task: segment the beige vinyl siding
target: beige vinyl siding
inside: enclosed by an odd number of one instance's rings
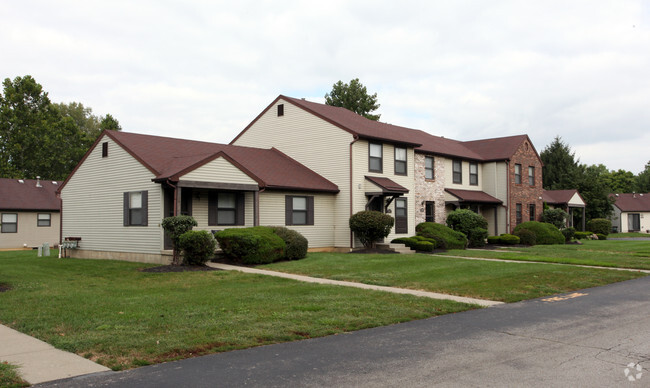
[[[197,222],[198,226],[193,229],[196,230],[222,230],[226,228],[245,227],[251,227],[254,223],[254,193],[250,192],[245,192],[245,225],[241,226],[208,225],[208,199],[209,191],[202,189],[193,189],[192,210],[192,215]]]
[[[335,197],[333,207],[329,210],[334,216],[335,247],[349,247],[350,241],[350,234],[348,224],[350,213],[350,186],[349,153],[350,143],[354,140],[351,134],[303,110],[284,100],[280,100],[267,111],[240,136],[234,144],[268,149],[274,147],[286,154],[337,185],[340,191]],[[277,104],[284,104],[284,116],[277,117]]]
[[[63,211],[63,237],[72,236],[82,238],[80,245],[84,250],[145,253],[161,253],[163,232],[160,225],[162,217],[161,205],[162,191],[160,184],[153,183],[154,174],[108,137],[104,136],[66,184],[61,193]],[[148,226],[123,226],[123,192],[148,191]],[[102,158],[102,142],[109,142],[108,157]]]
[[[240,184],[257,184],[257,182],[223,157],[219,157],[214,160],[203,165],[181,177],[180,180],[190,181],[211,182],[218,182]]]
[[[60,221],[60,213],[51,211],[26,212],[10,210],[2,210],[0,214],[8,213],[17,215],[17,233],[0,233],[0,249],[5,249],[29,247],[31,248],[41,246],[46,243],[53,247],[59,243]],[[37,220],[38,214],[50,214],[50,226],[37,226]]]
[[[620,217],[620,232],[624,233],[629,232],[629,228],[628,219],[629,214],[640,214],[639,219],[640,217],[640,231],[643,232],[650,230],[650,212],[638,212],[634,211],[632,212],[621,212]]]
[[[462,160],[462,184],[453,183],[453,159],[445,158],[440,157],[436,159],[439,160],[445,164],[445,177],[446,187],[452,189],[459,189],[481,191],[483,190],[483,180],[482,163],[478,163],[478,185],[470,185],[470,175],[469,177],[470,169],[470,161],[466,160]]]
[[[408,233],[404,234],[395,234],[395,228],[391,229],[391,233],[384,241],[389,241],[395,238],[415,235],[416,215],[416,209],[414,189],[415,183],[414,179],[415,171],[414,150],[411,148],[407,148],[407,175],[394,175],[394,145],[385,143],[383,145],[383,173],[369,172],[369,156],[368,152],[369,142],[365,140],[359,140],[353,146],[353,178],[352,182],[353,198],[353,213],[365,210],[365,207],[367,202],[366,191],[375,191],[375,185],[369,182],[364,178],[367,176],[384,177],[390,179],[408,189],[410,192],[401,197],[407,199]],[[388,206],[391,211],[390,215],[395,217],[395,200]],[[358,240],[355,246],[358,247]]]
[[[318,248],[333,247],[336,229],[335,222],[335,216],[332,210],[335,205],[336,195],[332,194],[325,194],[298,192],[265,191],[259,194],[260,204],[260,225],[271,226],[285,226],[285,195],[306,196],[314,196],[314,225],[290,226],[286,226],[299,232],[309,240],[309,248]]]

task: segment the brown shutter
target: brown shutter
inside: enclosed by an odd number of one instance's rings
[[[129,193],[124,191],[123,196],[123,225],[125,226],[129,226]]]
[[[307,199],[307,225],[314,225],[314,197],[312,196],[308,196]]]
[[[142,197],[142,226],[148,226],[148,191],[141,191]]]
[[[243,193],[236,193],[236,225],[245,225],[245,194]]]
[[[208,225],[211,226],[217,225],[217,193],[215,192],[209,192],[208,197]]]
[[[292,225],[292,196],[287,195],[286,197],[285,195],[285,225]]]

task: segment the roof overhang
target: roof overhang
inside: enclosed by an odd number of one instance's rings
[[[478,191],[457,189],[445,189],[445,192],[448,193],[453,200],[446,202],[472,203],[483,204],[500,205],[504,202],[482,191]]]
[[[372,189],[368,189],[365,194],[371,196],[387,195],[394,196],[400,196],[409,192],[409,190],[388,178],[380,177],[365,176],[365,179],[372,184]]]

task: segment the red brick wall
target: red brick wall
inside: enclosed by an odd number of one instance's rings
[[[522,204],[522,222],[530,221],[529,204],[535,204],[535,220],[539,222],[543,208],[543,202],[541,199],[543,190],[542,185],[542,166],[541,161],[532,145],[527,139],[520,146],[511,159],[510,166],[509,180],[510,202],[508,205],[510,212],[510,233],[517,226],[516,215],[516,203]],[[533,186],[529,186],[528,169],[529,166],[535,166],[535,182]],[[521,184],[515,184],[515,164],[521,164]]]

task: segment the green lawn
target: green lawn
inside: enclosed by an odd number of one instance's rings
[[[449,258],[437,255],[417,254],[408,255],[378,254],[370,255],[358,254],[312,253],[304,260],[270,264],[260,267],[267,269],[331,279],[352,281],[370,284],[424,290],[485,299],[512,302],[602,285],[644,276],[643,273],[540,264],[506,263]],[[464,252],[470,255],[476,251],[450,251],[451,254]]]
[[[137,270],[150,265],[117,261],[37,258],[34,251],[0,252],[0,289],[10,286],[10,290],[0,293],[0,323],[45,341],[58,348],[79,354],[116,370],[205,354],[339,333],[462,311],[477,307],[466,304],[343,287],[309,284],[285,279],[222,271],[172,273],[145,273]]]
[[[5,388],[11,388],[28,387],[29,385],[28,383],[21,379],[17,371],[17,367],[15,365],[9,364],[6,362],[0,361],[0,387]]]
[[[441,255],[489,258],[495,258],[509,260],[534,261],[584,265],[641,269],[650,269],[650,241],[582,240],[582,245],[569,244],[565,245],[539,245],[531,247],[516,247],[497,250],[451,250]]]
[[[650,234],[646,233],[634,232],[629,232],[627,233],[613,233],[608,236],[608,238],[621,238],[638,237],[642,237],[650,239]]]

